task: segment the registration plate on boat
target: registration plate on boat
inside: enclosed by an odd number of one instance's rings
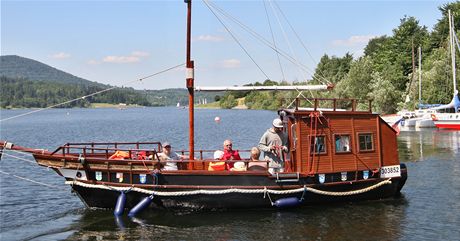
[[[402,176],[401,175],[400,165],[395,165],[391,166],[387,166],[381,167],[380,173],[380,177],[383,178],[398,177]]]

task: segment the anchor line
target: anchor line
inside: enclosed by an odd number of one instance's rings
[[[3,151],[3,155],[13,158],[27,162],[34,164],[36,164],[36,162],[23,158],[16,156],[8,154],[4,152]]]
[[[67,190],[67,188],[62,187],[49,184],[48,184],[23,177],[13,174],[6,172],[0,170],[0,173],[14,177],[18,179],[26,181],[37,184],[44,186],[61,190]]]
[[[43,108],[24,113],[14,116],[9,117],[4,119],[0,119],[0,123],[1,122],[9,120],[28,115],[42,111],[56,107],[70,103],[90,97],[99,94],[121,87],[115,86],[109,88],[95,92],[91,94],[80,97],[70,100],[56,104]],[[174,69],[180,67],[184,65],[184,63],[177,65],[158,72],[138,79],[128,81],[123,84],[128,84],[133,82],[140,81],[140,82],[144,80],[163,73]]]
[[[390,178],[368,187],[357,190],[341,192],[337,192],[327,191],[317,189],[309,187],[304,187],[295,189],[287,190],[273,190],[265,188],[263,189],[241,189],[235,188],[220,190],[198,190],[188,191],[166,192],[148,190],[140,188],[134,187],[115,187],[104,185],[94,184],[90,184],[78,181],[66,181],[65,184],[70,184],[77,185],[88,188],[93,188],[109,190],[120,191],[124,191],[129,190],[150,195],[163,196],[165,197],[170,196],[179,196],[202,195],[220,195],[233,193],[250,194],[258,194],[258,193],[266,195],[271,194],[279,195],[288,194],[293,194],[303,192],[310,192],[321,195],[334,196],[346,196],[355,195],[371,191],[381,186],[393,183]]]

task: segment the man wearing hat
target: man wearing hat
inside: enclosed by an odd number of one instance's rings
[[[163,149],[161,153],[157,153],[160,160],[164,165],[163,170],[178,170],[177,162],[173,161],[178,161],[184,158],[183,156],[171,151],[172,148],[169,142],[164,142],[162,145]]]
[[[269,162],[269,171],[272,175],[277,172],[284,172],[284,167],[283,152],[288,152],[288,142],[287,135],[283,131],[283,122],[278,118],[273,120],[272,127],[265,132],[261,138],[258,146],[260,150],[264,152],[264,159]]]

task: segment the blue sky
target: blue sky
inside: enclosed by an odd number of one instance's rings
[[[192,18],[192,57],[195,61],[195,86],[240,85],[257,81],[262,82],[268,77],[273,80],[299,81],[310,78],[320,58],[323,54],[342,56],[347,52],[358,58],[371,37],[390,35],[405,15],[414,17],[431,30],[442,14],[437,8],[448,1],[335,1],[277,0],[265,1],[266,13],[263,1],[210,1],[272,43],[270,28],[271,24],[276,46],[310,70],[305,72],[281,56],[281,68],[275,52],[226,18],[222,19],[251,56],[250,59],[202,1],[194,0]],[[179,68],[141,82],[126,83],[185,62],[185,21],[186,5],[182,0],[172,1],[23,1],[1,0],[1,55],[17,55],[34,59],[80,77],[105,84],[130,86],[139,89],[156,89],[185,87],[185,68]],[[300,37],[305,49],[295,35]],[[261,72],[251,58],[260,66]],[[270,19],[270,26],[267,18],[267,12]]]

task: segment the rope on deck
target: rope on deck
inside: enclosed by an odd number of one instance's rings
[[[387,179],[368,187],[362,189],[350,191],[341,192],[337,192],[325,191],[305,186],[301,188],[286,190],[273,190],[265,188],[263,189],[241,189],[235,188],[220,190],[199,190],[187,191],[167,192],[148,190],[140,188],[134,187],[117,187],[105,185],[90,184],[78,181],[66,181],[65,184],[81,186],[87,188],[93,188],[109,190],[124,191],[134,191],[150,195],[161,196],[178,196],[201,195],[219,195],[232,193],[251,194],[258,194],[256,193],[265,194],[277,194],[277,195],[298,193],[306,191],[321,195],[336,196],[346,196],[359,194],[367,192],[377,188],[383,185],[392,184],[391,179]]]

